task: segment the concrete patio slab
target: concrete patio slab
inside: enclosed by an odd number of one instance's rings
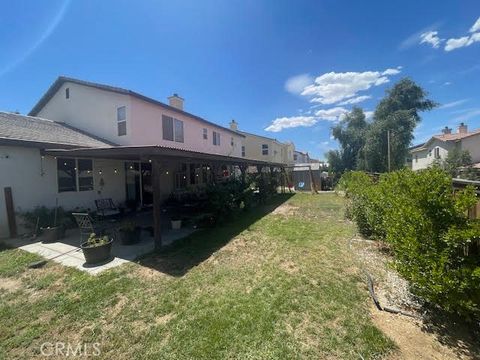
[[[65,238],[53,243],[43,243],[41,237],[33,240],[20,238],[0,240],[10,247],[19,248],[26,251],[37,254],[47,259],[63,265],[76,268],[94,275],[123,264],[131,262],[142,256],[151,252],[154,250],[154,243],[153,238],[149,236],[148,232],[143,232],[139,243],[131,245],[121,245],[118,241],[114,241],[112,248],[112,260],[105,263],[94,266],[86,264],[84,255],[82,251],[79,247],[80,243],[80,234],[78,229],[67,230]],[[178,230],[169,230],[162,234],[162,244],[169,245],[176,241],[189,235],[195,231],[195,229],[187,228],[183,228]]]

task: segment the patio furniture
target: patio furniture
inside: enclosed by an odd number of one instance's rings
[[[111,231],[114,238],[115,236],[115,228],[111,222],[98,222],[93,219],[88,213],[72,213],[75,219],[80,230],[80,238],[82,244],[90,235],[90,234],[94,233],[98,235],[103,235]]]
[[[121,213],[120,209],[116,206],[111,198],[103,198],[105,199],[101,199],[95,200],[95,204],[97,209],[97,213],[99,216],[106,217],[111,217],[116,216],[121,214]]]

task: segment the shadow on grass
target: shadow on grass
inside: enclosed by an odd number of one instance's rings
[[[212,228],[200,230],[189,236],[176,242],[170,246],[167,247],[160,252],[148,255],[138,261],[140,265],[177,277],[185,275],[190,269],[196,266],[208,258],[215,252],[224,246],[232,239],[257,221],[271,212],[276,208],[288,200],[294,194],[280,194],[269,200],[267,204],[260,205],[247,211],[236,214],[230,219]]]
[[[429,308],[425,316],[422,330],[435,335],[440,343],[450,347],[456,354],[459,357],[465,358],[480,359],[480,323],[467,323],[462,319],[457,316],[445,313],[436,309]]]

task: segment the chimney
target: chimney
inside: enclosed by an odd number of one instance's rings
[[[458,128],[458,133],[462,134],[466,134],[468,132],[468,128],[467,125],[462,122],[462,124],[461,122]]]
[[[445,136],[447,134],[451,134],[452,129],[447,126],[446,125],[444,129],[442,129],[442,132]]]
[[[238,124],[233,118],[230,123],[230,129],[236,131],[238,130]]]
[[[169,103],[169,105],[180,110],[183,110],[184,99],[179,96],[177,95],[179,94],[174,93],[172,96],[168,97]]]

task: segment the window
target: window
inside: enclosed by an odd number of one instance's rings
[[[242,157],[245,157],[246,155],[245,150],[245,146],[242,145],[241,149]]]
[[[162,121],[163,139],[169,141],[184,142],[184,132],[183,121],[164,115],[162,115]]]
[[[175,141],[183,143],[184,141],[184,134],[183,121],[182,121],[175,119],[174,118],[175,130]]]
[[[65,91],[65,98],[68,99],[70,98],[70,95],[69,88],[66,88]]]
[[[73,159],[57,158],[57,167],[58,189],[59,192],[77,191],[89,191],[94,189],[93,178],[93,164],[92,160],[86,159]]]
[[[162,115],[162,122],[163,138],[164,140],[173,141],[174,139],[173,119],[173,118],[168,116]]]
[[[118,136],[122,136],[126,135],[127,131],[126,124],[126,108],[127,107],[123,106],[117,108],[117,124]]]
[[[297,161],[298,159],[298,155],[296,154],[294,154],[294,161]]]
[[[58,188],[58,192],[76,191],[76,168],[74,159],[65,159],[57,158],[57,166]]]
[[[204,140],[208,139],[208,130],[205,128],[203,128],[203,139],[206,139]]]
[[[268,145],[269,144],[262,144],[262,155],[267,155],[269,154]]]
[[[84,159],[77,159],[78,167],[78,191],[89,191],[94,189],[93,182],[93,171],[92,160]]]
[[[235,138],[231,137],[231,145],[233,148],[234,144],[234,139]]]
[[[418,163],[418,155],[415,155],[415,163]]]
[[[220,133],[213,131],[213,145],[220,146]]]
[[[434,155],[435,159],[439,159],[440,157],[439,147],[436,147],[434,150]]]

